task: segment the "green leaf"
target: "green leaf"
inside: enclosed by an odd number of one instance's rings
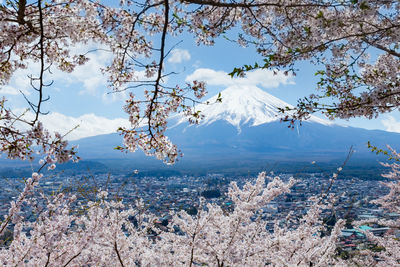
[[[382,154],[386,156],[388,156],[388,160],[391,160],[400,161],[400,160],[397,156],[390,153],[389,151],[381,149],[375,146],[373,146],[368,140],[367,145],[369,149],[370,147],[371,151],[371,152],[375,152],[376,155]]]
[[[238,76],[242,73],[243,73],[243,69],[241,68],[237,68],[235,67],[233,71],[231,73],[227,74],[233,78],[235,75]]]
[[[221,103],[222,101],[221,93],[220,91],[217,97],[216,102],[217,102]]]

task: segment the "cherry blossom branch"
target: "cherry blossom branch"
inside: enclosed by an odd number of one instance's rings
[[[321,191],[320,197],[320,201],[322,201],[322,198],[328,195],[328,194],[332,187],[334,183],[338,177],[340,173],[347,164],[351,157],[354,152],[353,147],[354,146],[351,146],[343,163],[342,164],[332,176],[333,177],[329,180],[329,184],[326,190]]]
[[[182,0],[183,2],[192,4],[205,5],[213,6],[218,7],[237,8],[241,7],[241,8],[264,7],[279,7],[279,8],[283,7],[288,8],[311,7],[334,7],[338,6],[339,7],[345,5],[343,4],[336,4],[338,5],[328,4],[311,3],[301,4],[288,4],[276,2],[267,2],[267,1],[259,3],[254,3],[257,1],[248,1],[250,2],[245,1],[241,2],[231,1],[227,2],[207,0]]]
[[[39,19],[40,31],[40,41],[39,39],[40,47],[40,66],[39,85],[39,89],[38,87],[39,93],[39,98],[36,110],[34,110],[36,114],[35,113],[35,118],[32,123],[32,125],[36,123],[39,117],[39,114],[41,114],[41,107],[43,96],[43,83],[45,67],[44,56],[45,58],[44,45],[44,34],[43,15],[41,3],[41,0],[38,0]]]
[[[76,254],[71,257],[63,266],[64,267],[68,266],[72,261],[81,255],[82,251],[82,250],[80,251]]]
[[[167,32],[169,19],[169,5],[168,0],[164,0],[164,23],[161,37],[160,54],[159,62],[158,67],[158,71],[155,83],[154,88],[153,96],[150,102],[149,108],[149,112],[148,129],[152,139],[154,139],[154,136],[152,131],[151,120],[152,115],[155,110],[154,105],[155,107],[155,101],[157,98],[159,92],[160,82],[162,77],[162,73],[163,65],[165,57],[164,54],[165,48],[165,44]]]
[[[363,38],[362,40],[369,45],[386,52],[391,55],[400,58],[400,53],[395,51],[395,50],[390,49],[382,45],[381,45],[375,41],[374,43],[372,40],[372,42],[367,39],[368,38]],[[395,26],[398,28],[400,28],[400,26]]]
[[[25,10],[26,4],[26,0],[22,0],[18,1],[18,13],[17,13],[18,15],[17,20],[20,24],[24,24],[25,22],[24,18],[25,16]]]
[[[117,246],[117,242],[115,240],[114,245],[114,249],[118,257],[119,263],[120,263],[122,267],[126,266],[124,265],[122,260]]]

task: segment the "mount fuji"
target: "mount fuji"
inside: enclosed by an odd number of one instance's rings
[[[201,104],[196,106],[196,110],[200,110],[200,114],[204,115],[204,118],[199,125],[209,125],[217,121],[225,121],[237,128],[240,133],[242,125],[252,126],[256,126],[272,122],[279,121],[282,115],[278,110],[278,108],[292,107],[291,105],[269,94],[255,86],[231,86],[224,90],[218,95],[212,97],[206,101],[207,104]],[[326,125],[330,125],[331,123],[313,116],[312,115],[309,121]],[[179,116],[178,124],[181,124],[187,121],[184,117]],[[218,97],[222,99],[222,102],[218,101]]]
[[[289,129],[287,123],[280,121],[281,115],[277,108],[282,108],[290,105],[254,86],[240,86],[229,86],[218,95],[211,97],[207,102],[210,104],[201,104],[196,107],[205,118],[197,125],[192,125],[188,123],[187,119],[179,114],[171,118],[167,134],[184,154],[174,168],[198,168],[209,169],[228,168],[232,169],[264,165],[273,161],[298,162],[344,160],[351,146],[355,151],[353,158],[364,160],[369,159],[376,163],[377,159],[375,154],[371,153],[367,147],[368,140],[377,147],[383,147],[387,144],[396,145],[400,143],[400,134],[377,130],[369,130],[358,128],[341,126],[313,116],[307,121],[295,125],[294,129]],[[130,160],[132,165],[144,167],[161,167],[162,163],[145,156],[141,151],[126,155],[114,150],[115,146],[120,145],[122,140],[118,134],[108,134],[81,139],[75,142],[79,147],[80,154],[84,159],[99,160],[114,160],[118,162],[123,159]],[[221,104],[216,100],[221,97]]]

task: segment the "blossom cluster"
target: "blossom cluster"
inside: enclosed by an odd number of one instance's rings
[[[227,210],[216,204],[206,203],[204,199],[200,199],[200,206],[197,215],[189,215],[185,210],[173,213],[167,227],[161,228],[155,215],[148,212],[143,202],[139,199],[132,205],[126,205],[120,200],[111,198],[106,191],[98,190],[94,197],[83,203],[74,194],[58,193],[48,196],[42,193],[32,194],[42,175],[35,173],[27,180],[25,189],[11,206],[9,215],[13,215],[11,224],[5,219],[0,230],[0,234],[4,234],[6,229],[12,229],[13,235],[9,243],[0,248],[0,263],[4,266],[72,266],[107,265],[112,262],[124,266],[195,266],[199,265],[216,266],[343,266],[358,265],[396,266],[399,262],[399,241],[389,232],[381,237],[366,233],[370,241],[383,247],[383,251],[377,252],[367,249],[361,250],[359,254],[349,259],[340,258],[337,252],[337,246],[344,224],[344,220],[338,220],[328,235],[321,217],[321,211],[332,208],[332,196],[324,194],[309,199],[311,206],[302,218],[294,218],[289,214],[286,221],[277,220],[272,231],[268,230],[261,212],[263,208],[281,194],[289,193],[291,187],[297,182],[292,178],[286,182],[277,177],[270,177],[261,172],[254,182],[247,182],[241,189],[235,182],[231,183],[227,195],[233,203],[231,209]],[[20,209],[23,201],[38,215],[33,219]],[[399,227],[399,219],[384,222],[394,229]],[[388,197],[399,198],[390,194],[377,201],[384,203]]]
[[[249,1],[219,1],[185,0],[187,6],[198,4],[202,5],[189,15],[182,15],[180,27],[188,27],[196,36],[199,43],[212,45],[217,37],[233,28],[240,30],[237,38],[233,38],[239,45],[255,47],[259,54],[265,58],[263,62],[236,68],[231,75],[243,75],[246,71],[257,68],[277,68],[293,72],[297,71],[296,62],[307,60],[321,68],[316,74],[320,79],[316,86],[320,93],[300,100],[293,119],[307,119],[312,112],[322,111],[330,118],[368,117],[373,118],[384,112],[398,108],[399,82],[399,66],[400,51],[398,46],[400,13],[398,1],[382,1],[378,0],[354,1],[287,0],[283,1],[268,0]],[[184,13],[186,9],[182,8],[180,12]]]
[[[335,259],[335,243],[343,223],[339,222],[330,236],[319,237],[323,227],[318,216],[323,208],[318,202],[314,204],[297,228],[291,229],[276,222],[273,234],[266,230],[266,222],[259,217],[260,209],[279,195],[290,191],[290,187],[296,182],[292,178],[287,184],[277,177],[271,178],[265,187],[265,173],[261,173],[254,183],[247,183],[241,190],[236,184],[232,184],[228,193],[234,204],[233,211],[225,211],[215,204],[205,204],[196,216],[192,216],[183,211],[175,214],[167,230],[161,231],[155,223],[156,216],[146,213],[143,203],[139,201],[132,207],[125,207],[122,202],[109,199],[106,192],[100,191],[94,200],[87,202],[84,209],[76,204],[76,196],[59,193],[52,196],[41,195],[41,200],[30,200],[31,207],[42,210],[35,220],[22,219],[13,221],[13,239],[10,245],[0,249],[0,263],[4,266],[69,265],[73,266],[96,265],[106,265],[112,262],[118,262],[123,266],[190,266],[202,264],[220,266],[224,265],[247,266],[262,266],[269,264],[278,266],[290,264],[305,265],[314,264],[318,266],[329,264],[340,263],[341,259]],[[38,183],[30,181],[29,191]]]
[[[197,122],[201,116],[191,106],[205,94],[205,84],[200,81],[187,85],[167,86],[166,77],[170,75],[164,63],[170,53],[166,38],[186,32],[192,33],[198,44],[213,45],[217,38],[234,30],[228,37],[242,46],[252,46],[264,58],[264,62],[235,69],[231,75],[244,75],[245,71],[258,68],[285,69],[285,73],[296,72],[295,63],[306,59],[322,68],[317,73],[321,78],[317,85],[321,93],[300,100],[295,112],[289,114],[292,119],[307,119],[311,113],[322,110],[329,118],[345,118],[363,116],[371,118],[398,107],[399,83],[399,2],[393,0],[343,1],[299,0],[213,1],[206,0],[162,1],[122,1],[114,5],[107,5],[98,1],[80,0],[57,1],[53,0],[44,2],[8,1],[0,4],[0,84],[6,84],[16,70],[27,67],[32,61],[41,63],[40,73],[30,77],[33,86],[41,94],[37,104],[27,101],[37,114],[41,114],[40,105],[45,84],[43,76],[51,77],[51,68],[56,67],[65,72],[71,72],[76,66],[84,64],[88,61],[87,53],[79,53],[71,51],[71,44],[94,43],[113,54],[109,64],[103,68],[111,91],[121,91],[144,87],[147,94],[143,99],[129,97],[128,102],[136,105],[135,115],[147,122],[138,133],[135,122],[131,128],[120,131],[125,137],[124,150],[136,150],[135,142],[140,140],[140,147],[149,155],[154,155],[172,164],[179,154],[177,149],[165,135],[166,120],[172,113],[181,111],[188,116],[190,122]],[[162,154],[158,145],[169,151]],[[370,57],[370,52],[377,56]]]
[[[254,46],[259,54],[264,57],[264,63],[235,69],[231,75],[244,75],[245,71],[257,68],[285,69],[294,72],[296,61],[307,60],[324,68],[316,74],[322,77],[317,85],[321,95],[314,94],[299,103],[294,118],[305,119],[313,112],[323,109],[329,118],[362,116],[370,118],[399,107],[399,2],[394,0],[341,1],[337,0],[266,0],[243,1],[185,0],[141,1],[121,0],[119,4],[108,6],[100,1],[83,0],[17,1],[11,0],[0,2],[0,85],[7,84],[14,73],[32,63],[39,65],[39,71],[29,77],[32,86],[39,98],[36,102],[25,97],[35,118],[27,118],[27,112],[17,114],[7,106],[5,97],[0,102],[0,152],[12,159],[35,160],[35,155],[41,158],[39,169],[26,179],[24,188],[11,204],[8,213],[0,223],[0,236],[10,229],[13,233],[11,243],[0,249],[0,265],[6,266],[105,266],[116,262],[123,266],[294,266],[313,266],[350,265],[358,261],[360,265],[399,265],[400,243],[390,231],[383,238],[367,233],[369,239],[385,248],[379,252],[365,250],[359,257],[347,262],[336,255],[336,243],[344,222],[339,220],[329,235],[321,235],[325,228],[319,214],[328,207],[329,196],[324,194],[309,201],[313,203],[304,218],[298,218],[296,227],[289,223],[276,222],[273,232],[266,231],[266,222],[260,218],[260,210],[278,195],[288,192],[295,181],[284,182],[277,177],[273,178],[265,185],[265,174],[260,174],[255,183],[247,183],[242,189],[232,183],[228,195],[234,204],[232,210],[228,211],[217,205],[203,203],[198,215],[192,216],[183,211],[175,214],[167,229],[162,231],[156,224],[154,215],[147,213],[139,200],[133,207],[127,207],[120,201],[108,199],[106,192],[99,192],[96,198],[83,205],[79,203],[74,195],[59,193],[48,196],[37,190],[43,167],[53,171],[57,163],[79,160],[74,147],[69,147],[62,134],[47,132],[40,121],[42,103],[47,100],[43,96],[53,67],[68,73],[88,61],[87,53],[73,53],[72,45],[93,42],[112,54],[112,59],[102,71],[107,76],[109,89],[115,92],[144,88],[144,98],[140,99],[131,92],[124,107],[132,127],[119,129],[125,140],[121,150],[134,151],[139,147],[148,155],[154,155],[168,163],[174,163],[180,152],[165,134],[169,116],[180,111],[187,115],[192,123],[196,123],[202,116],[193,106],[206,94],[206,84],[201,81],[170,87],[166,82],[168,74],[164,63],[168,56],[167,37],[185,32],[193,33],[198,44],[213,45],[217,38],[234,28],[240,33],[235,39],[241,46]],[[387,183],[391,193],[375,202],[392,211],[399,212],[399,164],[390,164],[393,171],[387,176],[395,181]],[[376,222],[394,228],[400,228],[399,220]],[[378,51],[377,59],[370,59],[369,52]],[[334,102],[322,102],[327,98]]]
[[[11,159],[28,160],[33,160],[37,156],[43,157],[43,163],[51,165],[57,163],[63,163],[71,160],[74,161],[79,161],[75,147],[69,147],[68,143],[60,133],[56,133],[52,134],[44,128],[41,122],[39,121],[33,124],[26,120],[26,111],[21,114],[16,114],[10,109],[6,107],[6,100],[4,97],[0,102],[0,132],[1,136],[0,141],[0,153],[1,153]]]

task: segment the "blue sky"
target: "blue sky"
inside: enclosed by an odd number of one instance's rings
[[[51,97],[50,101],[45,104],[44,111],[50,111],[50,114],[42,118],[46,126],[52,130],[59,129],[63,134],[75,126],[80,125],[69,137],[71,139],[113,132],[120,126],[128,126],[125,113],[121,110],[127,93],[110,94],[106,86],[106,79],[101,73],[100,68],[110,60],[110,55],[102,50],[90,54],[90,60],[86,65],[78,67],[73,73],[64,73],[53,69],[53,75],[47,79],[54,80],[53,86],[46,89],[45,94]],[[223,75],[232,71],[234,67],[256,62],[261,62],[261,58],[256,54],[253,48],[243,48],[225,39],[221,38],[211,47],[196,45],[192,36],[184,36],[179,39],[169,39],[168,46],[172,47],[180,41],[168,58],[166,64],[166,72],[173,71],[179,73],[168,78],[169,85],[182,84],[190,77],[204,78],[209,84],[208,89],[209,94],[206,99],[223,90],[233,81]],[[296,65],[300,70],[295,77],[288,79],[281,76],[272,76],[267,72],[263,75],[250,75],[246,81],[257,85],[269,93],[293,105],[297,103],[297,99],[315,92],[317,78],[314,75],[316,67],[306,62],[301,62]],[[10,100],[9,105],[20,110],[28,107],[19,90],[25,92],[30,99],[35,100],[37,96],[32,92],[27,75],[36,72],[37,68],[33,65],[26,70],[19,71],[15,74],[10,83],[0,89],[0,94],[4,95]],[[400,132],[400,117],[398,111],[390,114],[385,114],[374,120],[363,119],[339,120],[335,123],[370,129],[379,129]],[[94,45],[75,47],[80,51],[85,51]],[[142,89],[138,88],[134,92],[140,94]]]

